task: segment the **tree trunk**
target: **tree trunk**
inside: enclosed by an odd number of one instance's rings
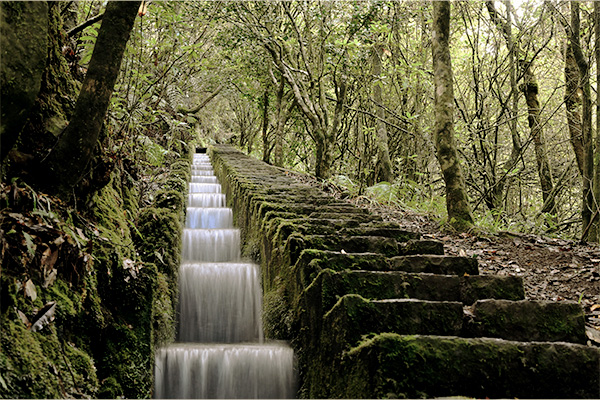
[[[282,78],[278,88],[277,97],[277,117],[275,131],[275,135],[274,142],[275,140],[274,157],[274,165],[279,167],[283,167],[283,136],[285,125],[285,121],[283,120],[285,111],[284,110],[284,98],[285,82]]]
[[[271,86],[267,85],[263,97],[263,101],[262,108],[263,106],[262,125],[262,130],[263,152],[263,162],[270,163],[271,146],[268,135],[269,121],[268,115],[269,99],[269,90]]]
[[[46,159],[42,163],[40,172],[44,180],[42,184],[55,193],[64,194],[69,194],[71,190],[80,180],[87,168],[98,140],[116,80],[118,76],[123,55],[141,2],[115,1],[108,2],[89,67],[78,98],[73,115],[67,127]]]
[[[551,195],[553,188],[553,181],[552,174],[543,137],[543,130],[540,121],[540,107],[538,97],[538,86],[531,68],[531,63],[527,61],[521,61],[524,82],[521,88],[525,96],[526,102],[528,109],[528,121],[535,150],[536,157],[544,204],[541,212],[550,213],[556,213],[556,209],[554,199]]]
[[[381,45],[375,44],[372,49],[372,61],[373,77],[374,81],[373,86],[373,98],[376,108],[376,114],[378,117],[376,130],[377,148],[377,162],[375,176],[376,182],[392,182],[393,178],[392,173],[392,168],[389,153],[387,129],[384,121],[385,115],[382,106],[383,102],[382,97],[382,85],[381,78],[383,49]]]
[[[579,71],[579,85],[577,93],[581,95],[582,108],[581,131],[581,138],[583,150],[583,160],[582,164],[583,168],[582,213],[582,241],[588,240],[597,241],[596,236],[590,236],[591,221],[597,207],[594,204],[592,181],[593,177],[593,154],[591,124],[592,123],[591,100],[589,77],[589,65],[585,57],[582,52],[580,42],[580,27],[579,2],[574,1],[570,3],[571,11],[571,20],[570,41],[573,57]]]
[[[598,95],[600,92],[600,11],[600,2],[594,2],[594,11],[595,43],[596,77],[597,92],[596,109],[596,134],[594,160],[593,191],[596,206],[594,214],[592,218],[592,224],[594,228],[590,234],[590,236],[594,236],[597,242],[600,238],[600,234],[598,206],[597,202],[600,200],[600,103]]]
[[[491,19],[500,29],[504,36],[509,54],[510,81],[511,93],[511,107],[507,108],[512,144],[511,155],[504,165],[506,171],[497,182],[492,194],[492,204],[493,208],[501,208],[504,194],[510,186],[513,179],[510,173],[516,166],[521,157],[522,147],[521,139],[518,131],[517,116],[518,104],[517,71],[517,64],[516,60],[519,56],[517,48],[512,37],[512,29],[511,14],[508,8],[508,0],[505,0],[506,12],[506,20],[503,21],[494,6],[494,1],[486,1],[486,5]]]
[[[581,105],[581,92],[579,86],[580,78],[579,71],[573,53],[571,41],[569,38],[565,51],[565,92],[564,99],[566,110],[566,114],[570,139],[574,151],[577,164],[580,175],[583,176],[584,172],[584,153],[581,116],[579,109]]]
[[[472,226],[473,221],[465,188],[465,183],[458,160],[456,145],[454,141],[454,131],[453,120],[454,104],[453,79],[449,45],[450,3],[443,1],[433,1],[433,10],[432,55],[433,60],[435,123],[434,134],[438,160],[442,171],[446,187],[446,203],[449,224],[457,230],[465,230]]]

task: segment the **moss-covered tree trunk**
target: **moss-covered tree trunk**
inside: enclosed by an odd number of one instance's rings
[[[41,165],[39,173],[43,179],[42,184],[56,193],[69,193],[73,187],[79,182],[89,163],[98,140],[113,90],[120,68],[121,62],[140,3],[127,1],[121,2],[116,1],[108,3],[91,61],[78,98],[73,115],[67,127],[48,156]]]
[[[576,95],[580,96],[580,100],[582,105],[582,113],[580,123],[581,146],[582,146],[581,154],[582,158],[581,162],[583,183],[582,198],[582,231],[581,240],[586,240],[597,241],[597,236],[596,229],[592,229],[592,221],[597,211],[594,201],[592,182],[593,176],[593,155],[592,134],[591,127],[592,123],[591,100],[589,76],[590,70],[589,64],[581,49],[580,34],[580,17],[579,2],[574,1],[570,3],[571,13],[571,23],[569,39],[569,43],[572,50],[573,60],[577,67],[579,73],[579,77]]]
[[[522,87],[528,109],[528,121],[535,150],[537,165],[542,191],[544,205],[541,212],[552,213],[556,212],[554,197],[552,193],[554,188],[551,169],[543,136],[543,130],[540,121],[540,107],[538,97],[538,86],[531,68],[531,62],[523,61],[521,62],[523,73],[524,83]]]
[[[392,173],[392,165],[390,160],[387,129],[384,120],[385,115],[382,106],[382,83],[381,78],[382,66],[383,46],[375,44],[372,49],[372,69],[374,81],[373,86],[373,99],[377,108],[376,113],[378,117],[376,132],[377,146],[377,153],[376,180],[379,182],[383,181],[388,182],[392,182],[393,178]]]
[[[268,133],[269,129],[269,114],[268,110],[269,106],[269,95],[270,85],[267,85],[264,92],[263,96],[262,109],[262,131],[263,153],[263,161],[270,164],[271,152],[272,147],[270,142]]]
[[[457,230],[464,230],[470,227],[473,221],[466,192],[464,180],[458,160],[454,134],[453,118],[454,106],[453,79],[451,60],[449,48],[450,3],[443,1],[433,1],[432,53],[434,78],[435,125],[434,135],[438,161],[442,171],[446,187],[446,203],[449,224]]]
[[[1,53],[0,74],[0,162],[4,159],[15,144],[34,104],[41,87],[43,73],[47,57],[48,38],[49,8],[47,2],[1,2],[0,7],[0,45]]]

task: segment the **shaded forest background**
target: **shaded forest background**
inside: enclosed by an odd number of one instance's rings
[[[436,155],[435,73],[432,66],[433,4],[426,2],[156,2],[144,3],[135,21],[97,145],[72,193],[84,199],[106,184],[114,166],[159,166],[169,161],[164,156],[191,136],[206,144],[226,141],[269,163],[297,171],[313,174],[352,197],[361,197],[428,214],[443,223],[448,221],[445,204],[446,186]],[[594,2],[481,1],[451,3],[449,47],[453,74],[453,138],[475,224],[487,230],[512,230],[596,241],[600,186],[597,117],[597,6]],[[47,66],[40,90],[24,127],[2,129],[3,155],[3,179],[18,176],[35,183],[34,160],[45,160],[72,120],[79,88],[88,68],[102,22],[103,2],[51,3],[57,21],[49,20]],[[21,132],[14,148],[6,138]]]
[[[173,340],[181,226],[193,147],[226,142],[299,178],[361,204],[374,205],[388,217],[443,241],[449,254],[478,257],[484,273],[524,273],[528,295],[533,299],[578,300],[598,326],[598,246],[579,245],[562,239],[597,242],[600,189],[600,103],[598,96],[600,49],[600,2],[482,1],[433,2],[417,1],[260,1],[256,2],[190,1],[123,2],[63,1],[55,2],[0,2],[0,83],[1,89],[0,164],[0,398],[151,397],[154,348]],[[545,239],[523,235],[484,235],[503,231],[552,236]],[[475,234],[440,234],[439,225]]]

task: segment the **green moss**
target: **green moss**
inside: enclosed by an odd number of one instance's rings
[[[166,189],[167,188],[176,191],[180,193],[184,193],[187,192],[188,182],[186,179],[179,176],[172,176],[168,178],[167,178],[165,182]]]
[[[151,343],[140,336],[138,330],[125,324],[115,324],[105,331],[106,338],[104,350],[101,361],[102,369],[99,368],[99,373],[108,378],[113,377],[119,385],[111,385],[111,388],[115,389],[120,386],[122,390],[122,395],[128,398],[145,398],[150,397],[152,382],[151,377],[154,360],[151,356]],[[104,386],[102,390],[108,390]]]
[[[118,382],[114,377],[110,376],[102,381],[98,394],[98,398],[103,399],[115,399],[123,396],[123,390],[121,386]]]
[[[97,389],[97,381],[94,363],[87,354],[69,343],[62,343],[53,327],[48,326],[39,332],[31,332],[19,321],[10,321],[5,317],[2,317],[2,352],[0,352],[0,375],[3,379],[0,383],[0,398],[53,398],[82,397],[93,397]]]
[[[124,210],[123,194],[115,188],[114,180],[117,179],[113,173],[112,181],[93,197],[93,202],[95,206],[93,209],[93,215],[98,222],[98,228],[100,232],[100,236],[107,239],[109,249],[114,244],[120,244],[119,251],[126,257],[132,257],[134,252],[130,230],[129,216]]]
[[[156,194],[153,206],[157,208],[165,208],[179,213],[183,211],[185,204],[185,200],[184,196],[181,192],[174,190],[161,190]]]
[[[156,295],[154,299],[153,321],[154,339],[154,345],[159,346],[163,344],[172,342],[175,338],[175,324],[174,305],[172,299],[176,297],[172,290],[173,285],[169,285],[169,280],[166,274],[158,272],[157,279],[157,286]]]
[[[135,243],[140,255],[145,262],[150,262],[156,264],[159,270],[169,276],[176,276],[180,261],[180,250],[181,246],[180,239],[182,232],[182,225],[177,214],[171,210],[160,208],[149,207],[140,212],[136,226],[139,234],[135,236]]]
[[[274,289],[266,293],[263,298],[263,320],[265,336],[270,339],[283,340],[291,340],[291,333],[293,317],[292,313],[293,311],[285,294],[285,285],[277,281],[274,285]]]

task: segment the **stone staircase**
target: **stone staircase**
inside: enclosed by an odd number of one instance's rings
[[[600,398],[600,350],[587,345],[583,311],[577,303],[530,301],[525,298],[522,279],[512,276],[479,276],[477,259],[445,256],[442,243],[424,239],[364,210],[334,198],[313,187],[299,183],[281,170],[252,159],[227,145],[210,148],[213,165],[233,210],[237,225],[241,227],[245,253],[261,263],[265,299],[266,335],[271,338],[290,341],[298,357],[301,380],[300,396],[311,398],[403,398],[450,396],[542,398]]]

